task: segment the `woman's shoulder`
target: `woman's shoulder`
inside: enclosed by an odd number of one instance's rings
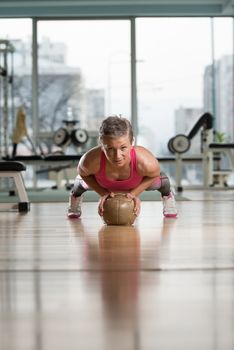
[[[152,157],[156,158],[155,157],[151,151],[146,148],[142,146],[140,146],[136,145],[138,146],[134,146],[135,152],[137,156],[138,157],[136,158],[143,159],[146,157]]]
[[[86,157],[94,157],[101,154],[101,146],[96,146],[87,151],[84,155]]]
[[[96,146],[85,153],[81,158],[79,162],[79,168],[84,170],[90,174],[94,174],[95,173],[99,170],[100,166],[101,151],[101,147],[100,146]]]
[[[136,154],[137,164],[137,168],[140,174],[144,174],[150,172],[150,173],[156,169],[157,169],[158,165],[158,162],[156,158],[151,151],[150,151],[146,148],[142,146],[136,146],[134,147]]]

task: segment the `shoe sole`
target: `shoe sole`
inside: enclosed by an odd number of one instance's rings
[[[80,217],[81,216],[73,213],[71,214],[67,214],[67,217],[70,219],[79,219]]]
[[[169,218],[175,218],[179,215],[177,214],[164,214],[164,217]]]

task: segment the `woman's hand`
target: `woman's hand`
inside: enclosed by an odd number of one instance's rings
[[[126,197],[132,199],[134,202],[134,213],[137,217],[140,213],[141,207],[141,202],[139,198],[134,195],[130,193],[126,193]]]
[[[103,216],[104,209],[103,207],[105,200],[109,197],[114,197],[115,194],[112,192],[110,192],[100,197],[98,207],[98,212],[100,216]]]

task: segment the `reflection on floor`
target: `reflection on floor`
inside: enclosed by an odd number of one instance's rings
[[[134,227],[106,227],[97,214],[97,203],[84,203],[82,220],[67,221],[65,214],[66,203],[49,203],[33,204],[31,212],[23,215],[13,212],[0,212],[0,350],[36,350],[93,349],[97,350],[122,349],[130,350],[147,349],[168,350],[173,349],[234,350],[234,197],[233,192],[210,192],[189,192],[184,195],[192,200],[178,202],[179,214],[178,219],[163,219],[162,214],[162,204],[158,202],[142,202],[142,212]]]

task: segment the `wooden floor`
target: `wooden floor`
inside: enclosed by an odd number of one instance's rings
[[[179,219],[162,219],[162,202],[143,202],[141,215],[137,221],[135,227],[105,227],[96,212],[97,203],[84,203],[82,220],[68,221],[65,216],[66,203],[32,205],[31,212],[25,215],[12,212],[0,212],[0,350],[7,350],[151,350],[234,350],[234,191],[214,191],[184,193],[191,201],[178,201]]]

